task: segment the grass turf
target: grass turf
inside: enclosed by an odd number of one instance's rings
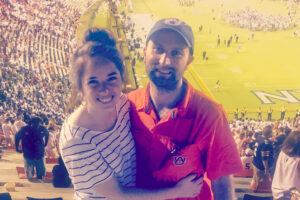
[[[239,10],[249,7],[271,15],[281,15],[287,17],[289,10],[286,3],[274,0],[196,0],[194,6],[190,7],[184,7],[180,6],[177,0],[132,0],[133,4],[133,14],[148,14],[152,15],[154,21],[161,18],[168,17],[176,17],[182,19],[192,26],[195,37],[195,59],[191,66],[197,77],[201,79],[202,87],[192,74],[188,70],[184,76],[198,89],[203,90],[203,85],[208,93],[217,101],[221,103],[232,119],[232,109],[245,107],[248,111],[247,117],[255,117],[257,108],[261,106],[264,112],[271,106],[274,110],[274,118],[279,118],[279,113],[282,106],[287,106],[287,116],[294,117],[296,108],[300,108],[300,36],[296,37],[293,34],[296,29],[300,32],[300,26],[284,31],[256,31],[254,32],[231,25],[226,23],[224,19],[225,14],[231,11]],[[273,104],[263,104],[261,100],[254,94],[254,91],[262,91],[279,96],[283,96],[278,90],[286,90],[299,101],[292,103],[272,98]],[[147,82],[143,63],[138,61],[135,69],[139,82],[139,86],[144,86]],[[237,44],[234,39],[230,47],[226,47],[223,42],[236,34],[240,37]],[[207,51],[208,60],[202,60],[202,51]],[[220,80],[220,90],[215,90],[216,80]],[[221,45],[217,47],[217,36],[220,35],[221,41]],[[297,10],[298,23],[300,20],[300,4]],[[203,25],[203,29],[199,31],[199,25]],[[253,40],[250,36],[254,33]],[[262,116],[266,119],[266,113]],[[239,45],[241,49],[238,51]]]

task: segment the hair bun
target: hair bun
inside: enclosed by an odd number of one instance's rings
[[[96,28],[91,28],[86,31],[84,36],[83,43],[90,42],[94,42],[103,44],[103,45],[115,47],[116,46],[116,42],[115,40],[112,32],[106,29]]]

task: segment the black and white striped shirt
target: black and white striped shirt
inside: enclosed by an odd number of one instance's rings
[[[136,158],[134,142],[130,130],[129,107],[129,103],[125,95],[121,95],[120,102],[117,107],[118,113],[118,119],[113,129],[105,132],[100,132],[77,126],[73,126],[66,120],[61,130],[60,143],[60,149],[66,166],[73,183],[75,192],[74,199],[78,200],[87,199],[105,199],[105,197],[95,193],[92,189],[98,183],[104,182],[114,176],[115,176],[121,185],[128,187],[135,186],[136,166]]]

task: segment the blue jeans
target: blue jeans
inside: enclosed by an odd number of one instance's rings
[[[45,161],[43,156],[41,159],[36,159],[32,160],[24,157],[24,165],[26,176],[29,179],[33,178],[34,174],[34,168],[36,171],[37,177],[38,179],[42,179],[43,175],[44,177],[46,173],[45,165]]]

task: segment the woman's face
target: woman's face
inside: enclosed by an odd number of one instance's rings
[[[116,67],[115,64],[107,59],[100,57],[93,58],[87,57],[85,60],[85,66],[83,75],[81,80],[82,82],[82,88],[83,98],[89,111],[92,111],[96,109],[115,109],[116,104],[119,100],[122,90],[122,79],[119,71]]]

